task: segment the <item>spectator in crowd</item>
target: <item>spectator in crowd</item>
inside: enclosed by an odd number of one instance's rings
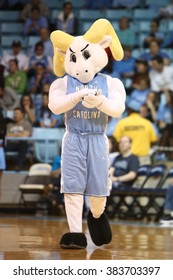
[[[43,94],[42,97],[42,105],[40,110],[39,119],[39,123],[40,127],[51,127],[49,128],[62,127],[63,125],[63,115],[56,115],[52,113],[48,107],[48,96],[47,94]]]
[[[168,187],[166,193],[166,195],[164,205],[164,213],[161,219],[160,218],[160,223],[163,225],[173,225],[173,180]]]
[[[36,8],[40,10],[40,15],[47,18],[48,20],[50,16],[50,11],[48,6],[44,1],[38,0],[29,0],[31,1],[27,1],[26,5],[24,7],[21,12],[20,18],[23,22],[24,21],[29,18],[31,17],[33,8]]]
[[[113,162],[110,169],[111,178],[113,185],[113,189],[116,188],[128,188],[132,186],[136,178],[139,166],[139,161],[138,157],[131,152],[131,143],[132,145],[131,139],[127,136],[122,136],[120,139],[119,144],[119,148],[120,154],[116,156],[116,157]]]
[[[161,43],[161,48],[172,48],[173,46],[173,31],[169,31],[165,37],[165,38],[162,44]]]
[[[31,96],[32,95],[26,94],[22,96],[20,100],[20,106],[22,110],[24,113],[24,119],[28,121],[32,126],[35,124],[36,120],[36,114],[33,102]]]
[[[114,136],[108,136],[109,150],[109,155],[110,167],[112,163],[117,155],[119,155],[119,151],[117,142]]]
[[[147,96],[146,103],[146,104],[148,108],[151,122],[153,122],[153,124],[156,120],[156,115],[159,105],[159,98],[158,94],[151,91],[150,91]]]
[[[164,39],[164,35],[163,33],[159,31],[159,20],[155,19],[153,19],[150,24],[150,29],[151,29],[149,33],[144,40],[144,48],[149,48],[150,43],[153,39],[160,45],[161,45]]]
[[[123,46],[124,52],[124,56],[122,60],[120,61],[115,61],[114,59],[113,66],[113,70],[117,72],[120,76],[120,79],[131,79],[133,77],[135,68],[135,59],[132,55],[132,47],[128,46]]]
[[[5,87],[7,87],[11,88],[19,95],[25,94],[24,93],[26,89],[27,81],[27,77],[26,73],[22,70],[19,70],[18,67],[18,61],[15,59],[11,59],[9,62],[9,73],[5,78]]]
[[[7,132],[6,136],[9,137],[14,137],[17,139],[15,140],[7,141],[7,143],[5,147],[5,149],[8,153],[8,151],[18,152],[18,155],[16,159],[16,163],[15,170],[21,170],[23,167],[25,161],[28,148],[28,142],[26,141],[19,141],[18,138],[31,136],[32,132],[32,127],[29,122],[24,119],[24,114],[21,108],[20,109],[19,107],[14,109],[14,122],[10,123],[8,123],[7,128]]]
[[[36,95],[42,93],[42,89],[43,85],[48,83],[49,84],[53,82],[54,78],[54,77],[51,73],[46,70],[45,65],[40,62],[39,61],[36,65],[35,71],[35,75],[32,76],[28,81],[27,90],[32,94]]]
[[[131,47],[135,47],[137,42],[136,41],[136,37],[135,32],[131,29],[130,24],[130,22],[128,18],[124,17],[122,17],[121,19],[120,17],[119,24],[119,29],[116,31],[119,39],[122,45],[131,46]]]
[[[139,114],[139,103],[134,100],[129,100],[127,104],[127,108],[128,116],[122,119],[118,122],[114,132],[114,135],[117,141],[118,142],[119,142],[122,136],[128,136],[132,141],[131,152],[137,156],[138,156],[141,165],[144,164],[149,164],[151,163],[150,154],[150,149],[152,145],[152,144],[156,143],[157,139],[157,136],[154,129],[152,124],[149,120],[142,118]]]
[[[64,207],[64,195],[60,192],[61,186],[60,181],[61,183],[61,157],[62,156],[58,155],[54,158],[52,165],[52,174],[51,172],[53,188],[52,192],[55,193],[55,197],[53,202],[52,200],[52,204],[56,205],[57,204],[58,215],[63,215],[65,214]]]
[[[119,9],[123,8],[128,9],[134,8],[139,6],[139,2],[141,1],[137,0],[113,0],[112,3],[112,8],[116,8]]]
[[[149,77],[149,66],[147,61],[142,59],[136,59],[135,64],[135,70],[134,74],[132,78],[132,88],[136,86],[133,85],[137,85],[139,82],[141,76],[144,76]]]
[[[160,8],[159,14],[159,18],[161,19],[165,18],[166,19],[172,19],[173,17],[173,1],[171,0],[169,4],[167,6]]]
[[[4,110],[3,111],[13,110],[14,108],[18,107],[19,103],[19,99],[17,95],[14,90],[8,87],[5,87],[4,82],[4,78],[0,79],[0,108]]]
[[[37,64],[40,63],[44,66],[45,69],[52,73],[53,65],[52,61],[52,57],[46,56],[44,53],[44,46],[42,42],[39,42],[35,44],[34,54],[29,57],[28,75],[30,77],[35,75],[36,73]]]
[[[156,119],[158,126],[160,134],[160,137],[159,146],[169,147],[173,147],[173,95],[171,91],[168,91],[164,93],[164,94],[166,98],[166,103],[164,104],[160,104],[156,117]],[[173,160],[173,152],[171,151],[169,151],[169,156],[170,160]]]
[[[39,33],[39,42],[43,43],[44,49],[44,56],[51,57],[53,57],[53,46],[51,41],[50,40],[50,36],[49,32],[50,33],[48,28],[40,28]],[[31,49],[29,55],[32,56],[34,55],[35,44]]]
[[[146,102],[147,96],[150,91],[150,81],[149,77],[145,76],[146,75],[141,75],[139,78],[138,82],[137,84],[133,84],[133,88],[134,88],[131,93],[130,96],[131,99],[135,99],[138,103],[139,101],[139,106],[143,105]]]
[[[63,10],[59,13],[56,22],[56,29],[61,30],[69,34],[74,35],[74,36],[78,34],[78,21],[73,11],[73,6],[71,2],[65,2],[63,6]]]
[[[173,91],[173,82],[172,84],[173,78],[173,67],[169,65],[164,65],[164,61],[162,57],[160,56],[154,56],[151,60],[151,65],[152,69],[151,69],[149,74],[151,86],[151,90],[152,90],[157,93],[162,93],[169,90]]]
[[[109,57],[108,63],[103,69],[101,72],[104,74],[109,75],[114,78],[120,78],[120,74],[115,70],[113,68],[113,60],[110,58]]]
[[[40,28],[48,28],[49,25],[48,22],[47,18],[43,16],[41,16],[39,8],[32,8],[31,12],[31,16],[30,17],[26,19],[23,28],[23,34],[26,35],[39,35],[39,32]]]
[[[143,52],[145,53],[141,54],[139,58],[147,61],[150,66],[151,62],[151,61],[153,57],[157,56],[161,56],[163,59],[164,64],[166,65],[170,64],[170,58],[168,54],[164,52],[162,52],[158,43],[154,38],[149,44],[149,51],[147,52]]]
[[[0,107],[0,199],[1,197],[1,180],[3,172],[6,168],[5,154],[4,151],[4,143],[6,132],[6,123],[5,118],[4,118],[2,109]]]
[[[109,115],[108,120],[106,132],[106,135],[109,136],[113,136],[113,135],[115,128],[116,125],[119,119],[118,118],[114,118],[110,116]]]
[[[152,124],[154,128],[156,134],[159,139],[160,134],[159,136],[159,131],[157,126],[155,122],[153,122],[151,114],[151,110],[148,108],[147,104],[142,104],[140,107],[139,111],[139,115],[143,118],[144,118],[150,121]]]
[[[16,40],[15,39],[12,43],[11,48],[12,48],[11,52],[7,53],[2,56],[1,64],[5,67],[5,71],[4,75],[7,75],[9,70],[8,68],[9,62],[12,59],[16,59],[18,62],[18,69],[21,70],[26,71],[28,67],[28,58],[22,51],[22,46],[20,41]]]

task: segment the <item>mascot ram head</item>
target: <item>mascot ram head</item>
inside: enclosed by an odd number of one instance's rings
[[[66,73],[80,81],[82,83],[87,83],[93,79],[95,75],[107,65],[108,61],[108,56],[105,50],[108,46],[110,48],[112,55],[114,59],[120,61],[123,57],[123,50],[119,40],[111,24],[108,20],[104,19],[100,19],[95,21],[88,31],[82,36],[74,37],[62,31],[58,30],[51,33],[51,40],[53,44],[54,48],[54,71],[56,75],[61,77]]]

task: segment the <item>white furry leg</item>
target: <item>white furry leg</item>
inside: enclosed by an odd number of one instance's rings
[[[82,219],[83,205],[84,199],[83,195],[75,194],[64,194],[65,207],[66,211],[67,219],[70,231],[71,232],[82,232]]]
[[[91,212],[94,218],[99,218],[104,211],[106,204],[106,199],[108,198],[104,197],[94,197],[90,196],[89,199],[89,201]]]

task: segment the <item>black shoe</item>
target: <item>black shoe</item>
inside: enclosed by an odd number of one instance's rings
[[[60,246],[65,249],[83,249],[87,247],[87,241],[85,236],[84,233],[67,233],[63,235],[60,242]]]
[[[110,243],[112,239],[112,234],[108,219],[108,218],[105,212],[98,218],[97,219],[93,217],[93,216],[90,210],[88,213],[87,220],[89,230],[93,243],[97,246],[102,246],[102,245]]]

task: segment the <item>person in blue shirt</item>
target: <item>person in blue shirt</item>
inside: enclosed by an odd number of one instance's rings
[[[150,82],[149,77],[145,75],[141,75],[139,78],[138,85],[137,83],[135,87],[132,91],[130,95],[131,98],[134,99],[139,102],[139,106],[143,105],[146,101],[148,95],[151,90],[150,87]]]
[[[172,92],[170,91],[168,91],[165,93],[164,94],[166,98],[166,102],[165,104],[161,104],[159,108],[156,116],[156,120],[158,124],[160,134],[161,134],[159,145],[160,146],[168,147],[172,147],[173,145],[173,99]],[[171,151],[170,150],[169,155],[169,156],[172,161],[173,157],[173,152]]]
[[[139,58],[147,61],[150,66],[150,64],[151,60],[156,56],[160,56],[162,57],[164,61],[164,65],[168,65],[170,63],[170,59],[169,55],[165,52],[162,51],[158,43],[154,38],[150,43],[149,46],[149,51],[143,52],[145,53],[141,54]]]
[[[33,7],[31,13],[31,17],[26,19],[25,24],[24,22],[23,33],[25,35],[39,35],[39,32],[40,28],[48,28],[48,22],[47,18],[40,15],[40,11],[39,8],[35,7]]]

